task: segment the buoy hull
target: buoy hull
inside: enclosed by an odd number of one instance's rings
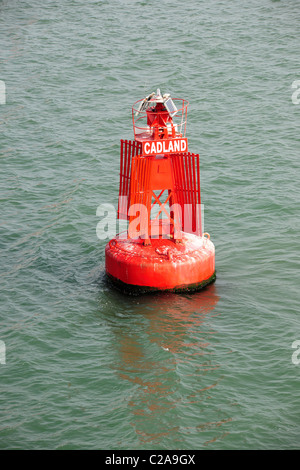
[[[106,274],[117,288],[125,292],[136,294],[147,292],[166,291],[179,292],[199,290],[215,280],[215,248],[210,239],[182,232],[182,243],[176,243],[172,240],[160,238],[151,239],[151,245],[144,246],[143,240],[126,239],[121,234],[107,244],[105,251],[106,263]]]

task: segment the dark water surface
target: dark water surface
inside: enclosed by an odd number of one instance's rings
[[[299,363],[292,362],[293,342],[300,339],[299,302],[299,105],[292,101],[292,83],[299,78],[299,2],[295,0],[277,1],[265,0],[161,2],[131,1],[0,1],[0,26],[1,48],[0,79],[6,84],[6,103],[0,105],[1,237],[0,303],[2,354],[0,361],[0,449],[238,449],[299,449],[300,429]],[[97,207],[104,203],[117,204],[120,138],[132,138],[131,105],[157,88],[190,102],[187,133],[190,150],[200,154],[202,201],[205,207],[205,227],[216,247],[217,281],[198,294],[126,297],[107,286],[104,274],[104,248],[107,241],[96,237]]]

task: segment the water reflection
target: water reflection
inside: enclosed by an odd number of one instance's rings
[[[217,428],[232,419],[221,412],[218,397],[213,397],[221,378],[215,348],[217,334],[213,327],[215,316],[219,315],[215,310],[219,298],[216,285],[212,285],[201,292],[190,295],[165,294],[156,296],[146,296],[124,301],[130,305],[130,315],[114,329],[119,357],[119,361],[112,366],[128,392],[127,402],[131,425],[134,429],[137,441],[142,448],[157,447],[171,449],[177,446],[195,448],[190,444],[195,438],[198,443],[213,442],[221,435]]]

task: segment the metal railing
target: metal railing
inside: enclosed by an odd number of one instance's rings
[[[163,138],[168,139],[172,138],[185,137],[187,121],[187,111],[188,101],[183,99],[175,98],[172,100],[177,110],[171,113],[165,109],[157,111],[156,108],[156,102],[153,102],[151,99],[142,105],[143,99],[136,102],[132,108],[132,117],[135,140],[139,141],[146,140],[154,140]]]

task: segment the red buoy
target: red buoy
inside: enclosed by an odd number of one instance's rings
[[[215,280],[215,249],[208,233],[202,233],[201,216],[200,171],[199,155],[188,152],[188,142],[185,136],[186,128],[188,101],[181,99],[173,99],[168,95],[163,95],[158,91],[135,103],[132,110],[135,141],[121,140],[120,161],[120,179],[118,213],[118,218],[128,220],[128,231],[118,235],[108,243],[105,250],[106,262],[106,272],[110,280],[120,289],[127,292],[138,293],[150,291],[173,291],[198,290]]]

